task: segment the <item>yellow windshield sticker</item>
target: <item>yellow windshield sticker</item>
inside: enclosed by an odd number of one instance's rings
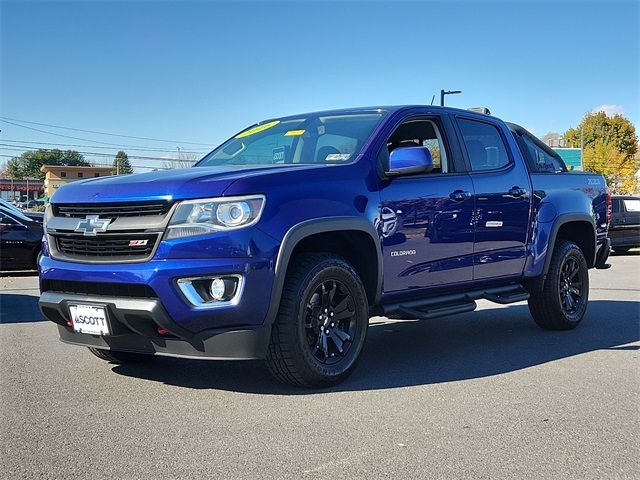
[[[244,138],[255,134],[271,128],[280,123],[277,119],[276,121],[272,121],[264,124],[258,125],[243,132],[235,136],[236,139],[240,138]]]
[[[305,132],[305,130],[290,130],[285,133],[285,136],[300,136],[304,134]]]

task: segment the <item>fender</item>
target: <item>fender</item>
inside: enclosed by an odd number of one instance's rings
[[[565,224],[576,221],[590,223],[593,237],[594,253],[593,258],[586,258],[588,264],[591,269],[595,264],[596,240],[596,231],[593,217],[585,213],[565,213],[556,216],[551,222],[539,222],[536,227],[535,234],[530,246],[531,254],[525,270],[525,276],[531,279],[536,287],[542,288],[545,279],[549,269],[556,240],[559,229]]]
[[[306,237],[321,233],[341,231],[359,231],[368,234],[371,238],[376,248],[377,275],[376,286],[376,293],[374,304],[379,303],[382,287],[382,253],[378,235],[372,223],[362,217],[346,217],[326,217],[304,221],[293,226],[286,233],[278,252],[275,267],[275,276],[271,294],[271,300],[265,323],[272,324],[276,317],[279,306],[288,266],[293,252],[297,244]]]

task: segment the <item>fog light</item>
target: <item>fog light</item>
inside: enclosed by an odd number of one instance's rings
[[[219,301],[223,300],[225,298],[226,290],[226,285],[224,280],[220,278],[215,278],[217,279],[212,280],[210,287],[210,293],[213,299]]]
[[[226,274],[219,276],[213,276],[182,278],[177,280],[177,285],[181,292],[189,303],[197,308],[209,308],[233,306],[239,302],[244,282],[242,275],[234,274]]]

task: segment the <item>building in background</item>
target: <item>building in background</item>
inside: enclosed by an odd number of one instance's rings
[[[81,166],[61,166],[43,165],[40,170],[45,173],[44,188],[44,193],[46,197],[51,197],[59,187],[71,182],[86,179],[112,175],[113,167],[101,166],[103,167],[91,166],[87,167]]]
[[[557,147],[552,146],[552,149],[558,153],[561,157],[567,166],[571,170],[582,170],[582,150],[579,148]]]
[[[32,179],[17,180],[5,177],[1,177],[0,180],[0,198],[7,201],[23,201],[36,199],[42,196],[44,192],[44,185],[43,181]]]

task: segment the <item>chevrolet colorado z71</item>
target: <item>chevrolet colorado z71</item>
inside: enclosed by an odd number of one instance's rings
[[[370,316],[383,315],[398,319],[426,319],[474,310],[478,298],[504,304],[527,300],[534,320],[541,328],[564,330],[578,326],[587,308],[590,268],[605,267],[610,248],[607,232],[611,211],[611,199],[602,175],[568,171],[559,156],[522,128],[482,113],[442,107],[403,106],[329,111],[269,120],[244,130],[205,156],[193,168],[86,180],[68,184],[54,194],[45,216],[44,256],[40,260],[41,311],[58,326],[62,342],[88,347],[96,356],[115,363],[147,361],[158,355],[213,359],[263,359],[279,380],[312,387],[336,384],[352,372],[363,349]]]

